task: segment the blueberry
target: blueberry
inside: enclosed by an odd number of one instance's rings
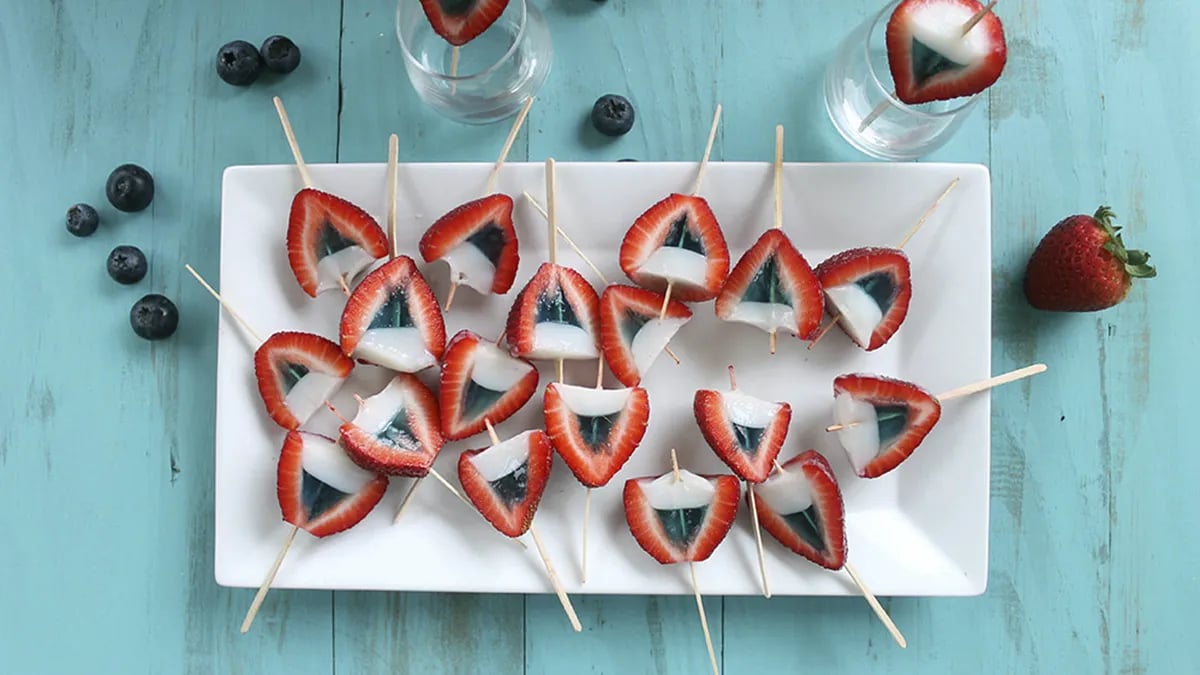
[[[596,129],[602,134],[615,137],[623,135],[631,129],[634,123],[635,111],[629,100],[622,96],[613,94],[608,94],[601,97],[595,102],[591,114],[591,120]]]
[[[137,283],[145,277],[148,269],[147,259],[141,250],[136,247],[127,245],[122,245],[114,248],[110,253],[107,260],[107,272],[112,279],[119,283],[127,285]]]
[[[133,306],[130,313],[130,321],[132,329],[138,336],[148,340],[158,340],[168,338],[176,331],[179,320],[178,310],[173,302],[165,296],[158,294],[148,294],[137,301]]]
[[[91,205],[81,203],[72,206],[68,209],[66,217],[66,229],[73,235],[79,237],[87,237],[92,235],[96,230],[99,224],[99,217],[97,212]]]
[[[263,60],[257,48],[248,42],[240,40],[235,40],[224,45],[218,50],[216,61],[217,72],[221,79],[232,85],[241,86],[248,86],[257,80],[263,69]]]
[[[301,58],[301,52],[294,42],[285,36],[276,35],[267,38],[262,44],[259,51],[262,59],[267,69],[275,73],[286,74],[295,70],[299,65]]]
[[[150,173],[140,166],[133,164],[124,164],[115,168],[108,178],[106,186],[106,195],[111,204],[118,209],[125,212],[134,212],[143,210],[150,204],[154,196],[154,180]]]

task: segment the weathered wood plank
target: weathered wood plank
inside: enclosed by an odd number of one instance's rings
[[[336,62],[337,36],[328,3],[300,2],[290,18],[263,3],[37,3],[6,3],[0,11],[0,82],[11,95],[0,109],[0,144],[6,151],[1,192],[9,213],[4,226],[12,241],[23,241],[19,264],[3,265],[0,344],[14,357],[2,376],[6,405],[0,406],[0,493],[20,506],[0,513],[9,548],[0,557],[0,573],[6,580],[0,627],[0,658],[7,672],[264,672],[276,668],[305,672],[326,672],[331,662],[329,593],[280,593],[271,597],[253,634],[239,639],[236,627],[250,600],[249,592],[218,589],[212,578],[213,387],[216,305],[182,273],[183,260],[191,261],[216,281],[220,171],[227,164],[284,160],[288,156],[268,99],[272,89],[309,100],[309,114],[299,129],[312,153],[334,145],[336,100],[326,64]],[[211,61],[219,45],[238,36],[255,42],[274,32],[287,32],[305,47],[306,64],[288,80],[236,90],[218,80]],[[147,212],[124,216],[106,204],[102,187],[110,169],[127,160],[143,164],[156,176],[156,200]],[[183,319],[176,337],[154,345],[136,338],[128,328],[128,307],[147,292],[163,292],[177,301]],[[150,275],[134,288],[117,287],[104,273],[104,259],[112,245],[138,244],[150,258]],[[77,200],[100,207],[104,225],[90,240],[73,239],[62,228],[62,213]]]

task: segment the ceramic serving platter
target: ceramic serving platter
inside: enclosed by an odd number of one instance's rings
[[[889,344],[871,354],[862,351],[837,329],[810,351],[799,339],[783,338],[772,357],[766,334],[748,326],[717,321],[711,302],[693,306],[695,317],[671,342],[682,366],[662,355],[643,382],[651,397],[651,420],[642,446],[608,487],[595,491],[591,511],[588,581],[580,584],[580,534],[585,492],[558,457],[535,523],[569,593],[690,594],[686,567],[662,567],[639,549],[624,522],[620,488],[627,478],[667,472],[670,448],[677,448],[683,467],[708,474],[727,471],[703,441],[691,414],[694,390],[727,387],[726,365],[735,365],[741,389],[763,399],[790,401],[794,413],[781,461],[813,447],[829,458],[841,482],[846,502],[849,559],[878,595],[972,595],[984,592],[987,576],[989,472],[989,395],[948,402],[938,425],[910,459],[879,480],[857,479],[835,437],[823,431],[832,418],[832,381],[838,374],[867,371],[915,381],[935,393],[990,376],[990,178],[985,166],[943,164],[786,164],[782,177],[784,228],[813,266],[843,248],[895,244],[955,177],[961,182],[905,249],[912,260],[914,295],[907,321]],[[354,529],[319,541],[301,532],[274,582],[281,588],[551,593],[537,553],[504,537],[432,479],[424,481],[398,525],[391,520],[411,480],[397,478],[376,510]],[[215,577],[222,586],[258,586],[289,531],[276,502],[275,463],[284,433],[269,420],[257,393],[251,362],[255,341],[222,312],[217,379]],[[335,291],[310,300],[289,271],[284,240],[290,201],[301,185],[294,166],[239,166],[225,171],[222,200],[220,289],[261,336],[284,329],[313,331],[336,340],[344,297]],[[670,192],[690,191],[698,167],[693,163],[563,163],[557,169],[559,224],[612,282],[627,282],[616,261],[625,229],[647,208]],[[448,335],[466,327],[486,336],[498,336],[513,296],[548,255],[548,228],[520,193],[545,196],[542,163],[505,165],[496,188],[515,196],[521,263],[514,291],[503,297],[483,297],[461,288],[446,319]],[[405,164],[398,170],[398,238],[402,252],[417,258],[416,243],[429,224],[452,207],[482,194],[490,164]],[[735,261],[773,220],[770,163],[713,163],[702,190],[718,217]],[[700,585],[706,594],[760,594],[751,518],[743,503],[733,530],[709,560],[696,566]],[[775,595],[848,595],[857,593],[845,574],[826,571],[789,552],[764,534],[767,566]],[[383,164],[312,165],[315,187],[342,195],[384,222],[386,174]],[[352,394],[372,395],[387,381],[386,372],[360,365],[333,402],[353,411]],[[521,412],[498,427],[502,438],[542,425],[540,390]],[[487,445],[484,436],[448,444],[434,466],[454,483],[460,450]],[[577,268],[600,289],[604,284],[567,245],[559,243],[560,262]],[[445,298],[449,274],[441,263],[421,266],[439,298]],[[568,382],[593,383],[595,361],[567,365]],[[335,436],[338,421],[324,410],[304,428]],[[554,377],[553,364],[542,364],[542,384]],[[426,372],[423,379],[436,386],[436,373]]]

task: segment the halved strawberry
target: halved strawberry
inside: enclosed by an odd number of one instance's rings
[[[651,207],[636,220],[624,237],[619,254],[620,265],[625,274],[638,285],[651,290],[665,292],[669,281],[673,281],[671,296],[685,302],[705,301],[716,297],[729,271],[729,253],[725,239],[715,216],[706,201],[702,197],[672,194]]]
[[[542,264],[514,301],[507,320],[506,340],[515,356],[533,359],[591,359],[600,356],[597,344],[599,299],[594,289],[580,274],[571,268],[546,262]]]
[[[420,240],[419,247],[422,258],[427,262],[442,259],[450,266],[451,280],[472,288],[481,293],[505,294],[511,289],[519,264],[518,241],[512,218],[514,205],[511,197],[503,194],[493,194],[461,205],[444,215],[432,224]]]
[[[351,422],[342,425],[339,430],[340,442],[351,459],[367,470],[388,475],[422,477],[426,475],[444,444],[440,428],[440,418],[436,396],[414,374],[400,373],[379,393],[362,401],[357,414]]]
[[[760,485],[754,486],[756,510],[760,526],[785,546],[816,564],[831,570],[841,569],[846,563],[846,545],[843,500],[837,480],[827,460],[814,450],[809,450],[784,464],[783,469]]]
[[[906,317],[912,294],[910,265],[907,256],[899,249],[870,247],[853,249],[841,252],[821,263],[815,271],[826,296],[826,309],[838,319],[838,325],[857,344],[868,351],[878,349],[889,341]]]
[[[323,406],[325,401],[335,392],[354,367],[354,362],[343,354],[337,344],[321,336],[309,333],[285,331],[272,334],[256,351],[254,357],[255,374],[260,395],[272,420],[285,429],[296,430]]]
[[[965,36],[962,30],[983,6],[978,0],[904,0],[895,9],[887,25],[886,38],[889,65],[898,99],[910,105],[969,96],[981,92],[996,82],[1005,67],[1007,56],[1005,36],[1000,19],[990,10]]]
[[[875,375],[851,374],[837,377],[834,384],[836,422],[844,427],[836,432],[856,472],[862,477],[875,478],[893,469],[909,456],[923,440],[940,418],[941,406],[936,398],[920,387],[910,382]]]
[[[530,399],[537,389],[539,377],[536,367],[526,361],[511,356],[507,351],[467,330],[462,330],[451,339],[446,350],[441,376],[439,395],[442,433],[447,440],[458,440],[483,432],[488,421],[495,425],[512,416]]]
[[[552,383],[546,387],[543,400],[546,430],[554,447],[581,483],[588,487],[600,487],[608,483],[626,462],[640,443],[645,433],[650,411],[648,393],[640,387],[625,389],[599,389]]]
[[[435,32],[454,46],[461,46],[473,39],[490,27],[501,15],[508,4],[509,0],[420,0],[423,9]]]
[[[446,336],[441,309],[428,285],[411,258],[401,255],[376,269],[361,282],[348,299],[341,318],[341,348],[346,355],[400,372],[415,372],[437,364],[444,352]]]
[[[663,294],[631,286],[615,284],[606,287],[600,298],[600,346],[605,360],[618,380],[627,387],[637,386],[645,374],[679,329],[692,318],[692,311],[683,303],[673,299],[668,304],[666,315],[662,321],[658,320],[663,300]]]
[[[342,287],[342,281],[349,282],[374,261],[388,254],[388,242],[386,236],[375,220],[361,208],[342,198],[310,188],[304,188],[296,194],[291,204],[286,241],[290,266],[301,287],[309,296],[316,297],[318,293]]]
[[[693,406],[695,418],[702,435],[719,458],[744,480],[758,484],[769,476],[787,434],[791,419],[791,407],[787,402],[775,403],[758,399],[736,390],[722,392],[713,390],[699,390],[695,393]]]
[[[529,529],[546,486],[552,465],[552,449],[547,435],[541,429],[524,432],[498,444],[482,449],[468,450],[459,455],[458,474],[466,495],[486,519],[499,531],[511,537],[519,537]]]
[[[387,477],[364,470],[352,462],[334,440],[318,434],[289,430],[282,448],[277,469],[277,495],[283,519],[317,537],[325,537],[352,527],[364,519],[383,497],[388,483]]]
[[[715,304],[716,315],[723,320],[751,324],[769,333],[779,330],[805,338],[811,337],[819,330],[824,304],[819,282],[811,267],[781,229],[770,229],[764,233],[736,264],[720,292]]]
[[[626,481],[624,489],[624,503],[627,522],[635,539],[646,552],[662,564],[690,561],[697,562],[707,559],[731,529],[738,507],[741,486],[735,477],[727,475],[699,475],[680,469],[678,477],[672,472],[656,477],[633,478]]]

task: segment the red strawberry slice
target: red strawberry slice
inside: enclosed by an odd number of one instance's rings
[[[459,478],[466,495],[486,519],[499,531],[511,537],[519,537],[530,528],[547,483],[552,465],[552,449],[547,435],[541,429],[525,432],[491,447],[466,451],[460,455],[458,465]]]
[[[419,248],[423,261],[445,260],[450,267],[452,279],[483,293],[504,294],[509,291],[514,281],[519,264],[518,241],[512,218],[514,204],[512,198],[503,194],[493,194],[464,204],[452,210],[433,223],[420,240]]]
[[[507,351],[467,330],[462,330],[451,339],[446,350],[441,376],[439,395],[442,433],[447,440],[458,440],[483,432],[487,421],[497,424],[510,417],[528,402],[537,389],[539,377],[536,367],[526,361],[511,356]]]
[[[904,0],[894,11],[887,25],[886,38],[889,65],[899,100],[911,105],[969,96],[983,91],[997,81],[1006,65],[1007,53],[1004,31],[1000,19],[990,11],[964,36],[963,28],[984,6],[976,0]]]
[[[378,394],[362,401],[357,414],[351,423],[343,424],[339,431],[342,446],[353,461],[369,471],[390,475],[422,477],[427,474],[443,445],[437,400],[433,392],[414,375],[401,372]]]
[[[845,565],[847,548],[845,535],[843,498],[836,478],[826,459],[814,450],[810,450],[783,464],[783,471],[772,476],[763,484],[754,486],[756,510],[761,527],[788,548],[818,565],[833,570],[841,569]]]
[[[662,321],[658,320],[663,300],[663,294],[626,285],[613,284],[607,287],[600,298],[600,346],[605,360],[618,380],[627,387],[637,386],[645,374],[676,333],[692,316],[691,309],[673,298],[668,305],[666,315]]]
[[[462,46],[484,32],[502,15],[510,0],[420,0],[423,9],[435,32],[452,45]]]
[[[673,281],[671,296],[685,302],[705,301],[716,297],[729,271],[729,253],[725,239],[715,216],[706,201],[702,197],[672,194],[651,207],[636,220],[624,237],[619,256],[621,269],[635,283],[650,290],[665,292],[669,281]]]
[[[813,337],[819,329],[824,309],[824,301],[816,275],[806,260],[796,249],[781,229],[771,229],[764,233],[737,263],[716,300],[715,309],[717,316],[723,320],[750,324],[768,332],[780,330],[805,338]]]
[[[289,430],[280,454],[277,473],[277,495],[284,521],[306,530],[315,537],[325,537],[352,527],[364,519],[383,497],[388,483],[387,477],[364,470],[352,462],[334,440],[321,435]]]
[[[671,472],[658,477],[645,477],[626,480],[624,491],[624,503],[627,522],[635,539],[644,550],[661,564],[668,564],[688,561],[699,562],[708,558],[730,530],[737,512],[741,486],[736,478],[728,475],[698,475],[680,469],[678,478]]]
[[[912,294],[910,265],[907,255],[898,249],[876,247],[851,249],[840,253],[826,260],[817,267],[816,274],[825,293],[827,309],[838,318],[838,326],[861,347],[868,351],[876,350],[886,344],[900,327],[906,317]]]
[[[890,471],[911,455],[940,418],[941,407],[936,398],[915,384],[886,377],[862,374],[840,375],[834,382],[836,422],[845,427],[836,433],[859,477],[876,478]]]
[[[507,321],[506,340],[515,356],[532,359],[594,359],[600,355],[597,345],[599,299],[594,289],[579,273],[571,268],[544,262],[518,295],[510,311]]]
[[[296,430],[323,406],[325,401],[335,392],[354,367],[354,362],[343,354],[337,344],[321,336],[308,333],[286,331],[273,334],[255,351],[254,366],[259,391],[271,419],[285,429]]]
[[[756,483],[764,481],[770,474],[787,434],[791,419],[791,407],[787,402],[775,403],[755,398],[736,390],[724,392],[709,390],[698,390],[694,397],[694,414],[702,435],[720,459],[744,480]]]
[[[605,486],[632,455],[644,436],[650,412],[647,390],[640,388],[606,390],[551,383],[546,388],[543,400],[546,429],[552,444],[581,483],[590,488]]]
[[[342,198],[310,188],[304,188],[296,194],[291,205],[286,241],[290,266],[301,287],[309,296],[316,297],[318,293],[342,287],[339,278],[347,282],[376,260],[388,254],[388,243],[386,236],[376,221],[361,208]]]
[[[415,372],[437,364],[444,352],[446,336],[442,313],[434,295],[412,259],[406,256],[399,256],[373,271],[361,282],[348,299],[342,315],[340,329],[342,350],[347,355],[400,372]]]

